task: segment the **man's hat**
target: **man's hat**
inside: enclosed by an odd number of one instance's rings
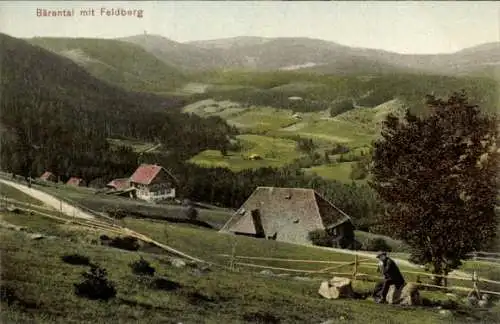
[[[381,256],[387,256],[387,253],[385,252],[379,252],[376,257],[377,258],[379,259]]]

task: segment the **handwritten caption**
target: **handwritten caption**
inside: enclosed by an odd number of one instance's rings
[[[143,18],[144,11],[141,9],[110,8],[109,8],[102,7],[97,9],[96,8],[78,9],[50,9],[36,8],[36,17],[72,17],[76,16],[91,17],[130,17]]]

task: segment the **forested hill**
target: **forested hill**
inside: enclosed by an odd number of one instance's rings
[[[70,59],[87,70],[94,76],[129,90],[136,90],[160,93],[164,93],[180,87],[187,81],[186,77],[174,66],[170,63],[163,62],[147,51],[139,46],[131,43],[110,39],[74,38],[35,37],[26,40],[32,44],[43,48]]]
[[[205,119],[180,113],[181,100],[140,93],[129,92],[95,78],[81,67],[70,60],[16,38],[0,33],[1,101],[0,121],[1,139],[1,168],[24,174],[37,174],[47,168],[63,176],[82,176],[89,180],[101,177],[107,178],[119,175],[135,167],[137,162],[135,154],[124,148],[117,152],[112,152],[106,141],[107,137],[127,137],[160,142],[173,151],[179,151],[189,155],[208,148],[220,149],[228,144],[227,135],[235,131],[220,118]]]

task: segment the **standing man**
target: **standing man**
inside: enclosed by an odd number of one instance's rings
[[[382,252],[377,255],[377,259],[379,260],[379,271],[384,275],[384,280],[376,285],[373,297],[377,303],[385,303],[387,294],[390,286],[394,284],[397,290],[401,289],[405,285],[405,281],[398,267],[394,261],[388,257],[386,252]]]

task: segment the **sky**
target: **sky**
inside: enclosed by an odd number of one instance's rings
[[[111,2],[95,1],[80,2],[74,1],[1,1],[0,6],[0,32],[16,37],[26,38],[35,36],[113,38],[147,33],[159,35],[181,42],[242,36],[281,37],[307,37],[327,40],[350,46],[381,49],[402,53],[447,53],[484,43],[500,41],[500,2],[465,1],[461,2],[449,1],[442,2],[426,1],[411,2],[337,1],[326,2],[260,1],[151,1],[131,2],[115,1]],[[37,17],[37,9],[64,10],[74,10],[74,17]],[[112,9],[131,10],[132,15],[122,17],[105,14]],[[83,16],[81,10],[94,9],[94,16]],[[132,13],[134,9],[143,11],[142,17]]]

